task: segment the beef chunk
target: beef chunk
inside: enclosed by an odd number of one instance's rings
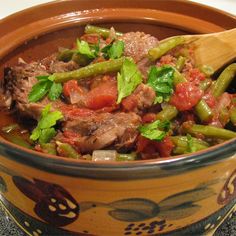
[[[94,150],[102,149],[107,148],[112,145],[118,150],[128,150],[133,147],[135,141],[137,137],[138,133],[137,129],[141,122],[140,117],[134,113],[123,113],[121,112],[116,114],[106,113],[95,114],[88,117],[79,117],[75,120],[66,122],[63,130],[72,131],[77,133],[81,136],[77,144],[78,147],[82,153],[90,153]]]
[[[155,92],[151,87],[143,83],[139,85],[131,95],[127,97],[122,101],[122,105],[124,109],[129,111],[133,111],[137,113],[144,111],[152,106],[154,102],[156,96]]]
[[[125,50],[124,55],[126,56],[130,56],[135,60],[133,61],[138,62],[144,58],[147,54],[149,50],[150,49],[154,47],[158,44],[158,39],[148,34],[146,34],[142,32],[128,32],[130,33],[126,33],[119,38],[120,40],[124,41],[125,45]]]
[[[21,115],[25,116],[25,115],[35,119],[38,119],[44,106],[49,103],[52,103],[53,108],[58,108],[60,101],[52,102],[45,98],[40,101],[36,103],[29,103],[28,96],[33,86],[37,81],[36,76],[45,75],[50,74],[56,72],[68,71],[76,68],[75,64],[70,62],[66,63],[55,60],[57,56],[53,55],[47,58],[46,58],[41,61],[37,62],[26,63],[21,59],[17,65],[13,67],[5,69],[4,78],[2,82],[1,87],[2,93],[0,101],[2,107],[6,107],[10,108],[14,104]]]

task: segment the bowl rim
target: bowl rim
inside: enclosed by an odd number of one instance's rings
[[[96,162],[80,160],[75,160],[42,153],[24,148],[14,144],[0,137],[0,154],[2,155],[0,158],[5,157],[23,164],[45,171],[68,176],[73,176],[87,178],[98,179],[127,180],[144,178],[163,177],[181,173],[209,165],[213,163],[220,162],[235,155],[236,151],[236,138],[232,139],[220,144],[208,148],[208,149],[197,152],[196,153],[180,155],[167,158],[160,158],[148,160],[141,160],[129,162]],[[53,6],[59,3],[66,2],[72,2],[75,0],[58,0],[34,6],[8,16],[0,20],[0,25],[10,20],[13,20],[23,13],[26,13],[30,11],[35,11],[41,7]],[[236,20],[234,15],[213,7],[190,1],[180,0],[169,0],[175,2],[184,2],[189,5],[202,7],[229,17]]]

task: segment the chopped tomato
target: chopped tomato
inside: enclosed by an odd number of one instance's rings
[[[167,157],[171,156],[172,151],[174,147],[174,145],[172,141],[169,136],[167,136],[160,142],[155,142],[155,146],[157,149],[161,157]]]
[[[91,44],[98,44],[100,37],[100,35],[96,34],[84,34],[81,38],[81,40],[83,40]]]
[[[63,94],[67,97],[69,97],[72,92],[80,92],[82,91],[80,87],[79,88],[78,84],[76,80],[69,80],[69,81],[64,83],[63,88]]]
[[[131,93],[131,95],[127,97],[122,100],[122,105],[125,110],[129,111],[133,111],[137,106],[138,102],[136,98],[136,96],[133,96]]]
[[[61,107],[60,108],[60,109],[64,116],[69,119],[76,119],[78,117],[86,117],[91,115],[94,114],[94,111],[91,110],[86,108],[80,108],[73,106],[66,105]]]
[[[105,107],[110,107],[115,105],[116,104],[117,96],[117,85],[115,81],[108,81],[101,84],[88,92],[86,96],[86,106],[87,108],[95,110],[104,108]]]
[[[199,84],[199,82],[205,80],[206,78],[204,74],[197,68],[194,68],[189,71],[189,75],[188,79],[191,83],[193,81],[197,84]]]
[[[176,85],[176,88],[174,93],[171,98],[170,103],[175,106],[180,111],[190,110],[191,109],[196,105],[203,95],[203,91],[201,90],[195,85],[189,82],[183,82],[185,83],[180,83]]]
[[[174,145],[170,138],[168,136],[164,138],[162,142],[153,141],[141,136],[138,137],[137,146],[137,152],[146,154],[141,156],[144,159],[148,158],[146,159],[155,158],[153,157],[158,158],[157,153],[159,153],[159,156],[162,157],[166,157],[170,156],[172,151],[174,147]]]
[[[150,123],[155,121],[157,116],[156,115],[155,113],[146,113],[142,118],[143,123]]]
[[[209,107],[213,108],[216,104],[216,100],[214,96],[213,97],[212,93],[208,92],[210,93],[205,94],[203,97],[203,98]]]

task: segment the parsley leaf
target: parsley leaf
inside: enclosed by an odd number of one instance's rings
[[[49,103],[43,110],[42,110],[40,119],[37,126],[33,131],[30,137],[31,140],[36,141],[38,140],[40,144],[43,143],[48,143],[56,134],[56,130],[52,127],[57,124],[55,123],[59,120],[63,118],[63,116],[61,112],[59,111],[50,112],[51,106]]]
[[[118,92],[118,96],[117,103],[119,104],[122,100],[124,98],[130,95],[142,81],[142,77],[141,73],[138,69],[137,66],[131,58],[125,58],[125,59],[121,68],[121,69],[120,73],[117,74]]]
[[[157,120],[152,123],[144,125],[139,127],[139,130],[142,136],[151,140],[158,141],[162,141],[166,135],[166,132],[168,132],[170,127],[170,122],[168,121],[163,121]]]
[[[86,56],[91,59],[92,59],[96,57],[95,53],[97,49],[95,47],[95,51],[92,51],[88,43],[85,41],[77,39],[77,51],[78,53]]]
[[[45,96],[48,92],[49,91],[51,86],[52,86],[52,82],[50,81],[46,80],[42,79],[44,80],[39,80],[39,82],[35,84],[32,88],[32,89],[29,94],[28,97],[29,102],[36,102]]]
[[[53,76],[37,76],[38,81],[32,88],[32,89],[29,94],[28,97],[29,102],[36,102],[43,98],[48,92],[49,99],[53,101],[59,98],[59,97],[62,92],[62,85],[59,83],[57,83],[53,82],[52,77]]]
[[[155,103],[161,103],[164,101],[169,101],[170,97],[173,92],[173,83],[174,75],[175,71],[173,67],[165,65],[165,66],[160,67],[152,66],[149,72],[148,76],[148,80],[147,84],[153,88],[156,92],[156,96]]]
[[[117,59],[121,57],[123,55],[124,51],[124,42],[120,40],[119,40],[112,43],[111,43],[106,46],[102,49],[103,55],[106,59],[110,58],[113,59]]]
[[[59,97],[62,92],[62,87],[61,83],[56,83],[54,81],[49,91],[48,98],[49,96],[49,99],[53,101],[59,98]]]

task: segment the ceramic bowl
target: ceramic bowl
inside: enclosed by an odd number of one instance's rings
[[[6,211],[28,235],[89,235],[93,236],[182,235],[201,235],[207,233],[212,234],[222,221],[228,215],[235,209],[236,197],[236,140],[231,140],[225,143],[191,155],[145,161],[137,161],[130,163],[97,163],[77,161],[45,155],[21,148],[0,138],[0,181],[1,201]],[[167,1],[161,0],[111,1],[99,0],[69,0],[65,1],[57,1],[25,10],[0,21],[0,67],[1,74],[4,66],[13,65],[20,56],[27,61],[42,58],[57,50],[58,46],[69,46],[78,35],[82,34],[84,25],[88,23],[96,24],[107,27],[114,26],[117,30],[125,32],[138,30],[153,34],[160,39],[173,35],[191,33],[205,33],[219,31],[236,27],[236,19],[232,16],[214,9],[186,1],[171,0]]]

